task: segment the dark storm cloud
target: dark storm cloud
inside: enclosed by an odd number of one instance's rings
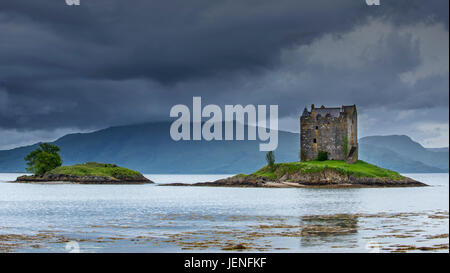
[[[381,106],[399,110],[409,110],[438,107],[448,109],[448,62],[434,61],[433,52],[441,52],[448,60],[448,52],[438,45],[448,45],[448,1],[382,1],[380,7],[367,7],[364,0],[321,1],[278,0],[191,0],[153,1],[81,0],[81,6],[67,6],[64,1],[45,1],[14,0],[0,3],[0,128],[26,130],[68,128],[90,129],[114,125],[167,119],[170,106],[179,103],[190,104],[194,95],[202,95],[204,103],[225,104],[280,104],[280,117],[295,116],[305,104],[314,103],[333,104],[354,104],[369,109]]]
[[[443,9],[432,3],[422,4],[418,1],[391,1],[375,9],[367,7],[363,0],[344,1],[253,0],[205,1],[159,1],[84,1],[80,7],[69,7],[62,1],[35,1],[24,0],[2,3],[3,23],[12,23],[10,32],[5,35],[20,43],[38,43],[32,50],[33,58],[26,55],[26,49],[18,48],[16,54],[10,55],[14,49],[6,46],[2,51],[16,62],[21,61],[40,68],[50,69],[56,65],[68,75],[94,78],[123,79],[142,77],[167,83],[193,77],[200,77],[223,71],[239,69],[255,69],[273,64],[280,50],[295,43],[307,43],[325,32],[338,33],[364,21],[367,15],[391,17],[400,22],[422,19],[430,20],[431,13],[438,20],[444,18]],[[45,32],[48,40],[40,41],[35,32]],[[18,34],[13,27],[29,27]]]
[[[364,17],[366,10],[360,2],[343,1],[330,5],[330,1],[313,1],[307,4],[297,0],[269,1],[188,1],[147,1],[84,1],[80,7],[68,7],[61,1],[10,1],[4,4],[2,9],[8,20],[20,25],[35,26],[28,31],[45,31],[57,37],[49,37],[50,41],[41,42],[21,37],[21,42],[42,44],[32,50],[41,55],[27,62],[41,66],[59,65],[67,74],[93,78],[124,79],[143,77],[162,82],[169,83],[193,77],[200,77],[223,71],[257,68],[270,64],[282,48],[296,42],[307,42],[325,31],[342,31]]]

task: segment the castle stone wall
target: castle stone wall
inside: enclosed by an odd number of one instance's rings
[[[305,109],[300,120],[300,136],[301,150],[300,155],[301,161],[307,161],[316,159],[319,151],[327,151],[329,160],[345,160],[351,163],[358,161],[357,136],[357,117],[356,106],[344,106],[340,108],[326,108],[322,106],[321,108],[315,108],[312,105],[310,113]],[[348,147],[347,154],[344,153],[343,144],[346,135],[348,138]],[[350,150],[353,150],[350,156]]]

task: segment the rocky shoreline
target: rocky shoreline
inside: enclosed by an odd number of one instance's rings
[[[397,180],[385,178],[367,177],[356,177],[352,175],[345,175],[333,170],[325,170],[320,172],[303,174],[298,173],[290,174],[286,174],[278,179],[272,179],[263,176],[247,175],[238,175],[231,177],[210,182],[200,182],[192,184],[177,183],[163,184],[160,186],[206,186],[229,187],[255,187],[278,188],[294,188],[315,187],[328,188],[351,187],[415,187],[428,186],[428,185],[407,177],[403,177]]]
[[[114,178],[115,177],[91,176],[81,176],[61,174],[46,174],[42,176],[30,175],[26,175],[18,177],[14,182],[21,183],[40,183],[59,182],[63,183],[86,184],[142,184],[155,183],[142,175],[138,176]]]

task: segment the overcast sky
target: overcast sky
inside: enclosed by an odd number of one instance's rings
[[[357,104],[359,116],[359,136],[397,134],[406,134],[427,147],[440,147],[449,145],[449,0],[381,0],[381,6],[367,6],[364,0],[188,0],[81,0],[81,6],[67,6],[64,0],[1,0],[0,5],[0,150],[41,141],[49,141],[71,132],[87,132],[110,126],[155,121],[169,120],[169,109],[177,103],[192,105],[192,96],[202,96],[204,104],[279,104],[280,129],[298,131],[298,118],[304,107],[311,104],[333,106]]]

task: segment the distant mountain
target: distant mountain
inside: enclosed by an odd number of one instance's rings
[[[403,173],[418,173],[441,172],[445,172],[445,170],[427,165],[422,162],[416,160],[403,157],[397,153],[389,149],[374,145],[367,144],[361,143],[363,144],[359,144],[359,158],[364,161],[369,162],[378,166],[386,168],[397,171]]]
[[[429,151],[436,152],[449,152],[449,147],[444,147],[440,148],[425,148]]]
[[[448,171],[449,165],[449,151],[431,151],[425,148],[421,145],[413,140],[409,137],[405,135],[392,135],[390,136],[373,136],[361,138],[359,141],[359,145],[370,145],[377,148],[381,149],[387,149],[399,155],[403,159],[411,159],[422,163],[426,165],[431,166],[442,169]]]
[[[90,161],[113,163],[147,173],[226,173],[249,172],[259,168],[265,164],[265,152],[259,152],[259,141],[173,141],[169,134],[170,123],[149,123],[136,125],[113,127],[90,133],[69,134],[53,142],[61,148],[61,155],[65,165],[80,163]],[[33,145],[0,152],[0,172],[12,171],[17,172],[23,172],[25,167],[24,156],[39,145]],[[299,139],[298,134],[286,132],[279,132],[279,144],[276,153],[278,161],[294,161],[298,159]]]
[[[237,173],[246,173],[251,172],[265,165],[265,153],[259,151],[259,141],[173,141],[169,134],[170,123],[163,122],[113,127],[90,133],[69,134],[53,142],[61,148],[61,155],[65,165],[80,163],[90,161],[113,163],[145,173]],[[361,138],[360,145],[360,159],[387,168],[406,173],[419,172],[442,172],[448,169],[448,152],[446,153],[447,167],[442,169],[442,163],[429,160],[425,164],[422,160],[424,150],[428,153],[437,154],[441,161],[441,152],[429,152],[417,143],[406,137],[403,142],[390,136]],[[32,150],[36,148],[37,144],[9,150],[0,151],[0,172],[23,172],[25,168],[24,157]],[[299,134],[279,131],[279,144],[275,153],[277,162],[288,162],[297,161],[299,157]],[[414,146],[416,153],[411,153],[405,157],[398,146],[408,149],[409,145]]]

